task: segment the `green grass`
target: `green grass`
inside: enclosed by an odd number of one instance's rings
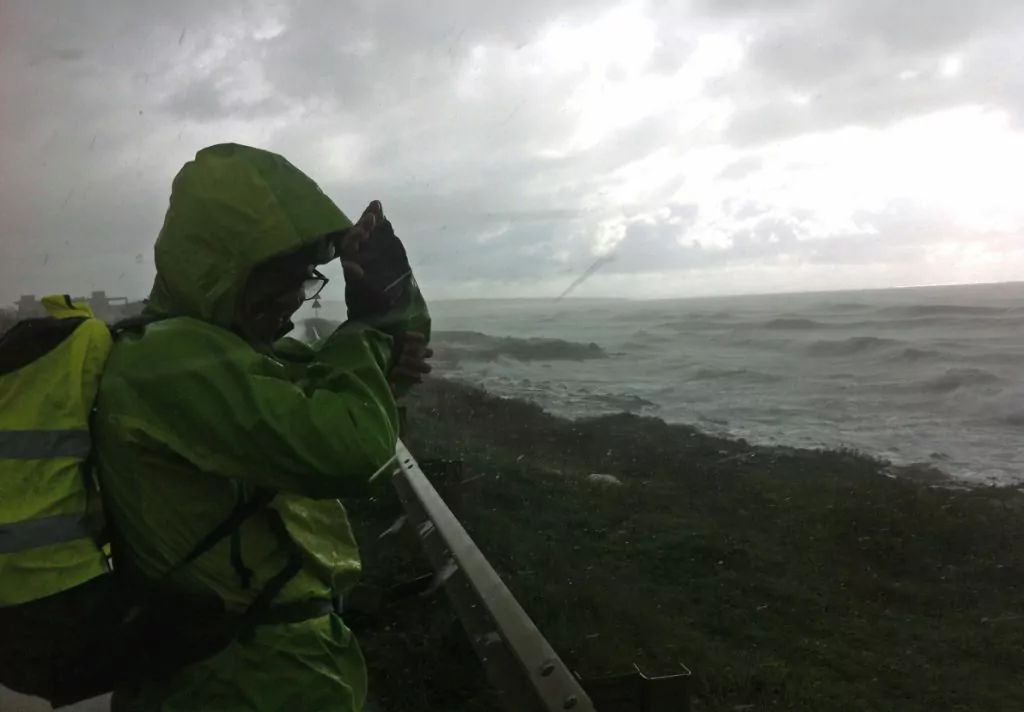
[[[706,436],[690,428],[627,415],[574,422],[551,417],[533,405],[495,398],[463,386],[433,380],[410,401],[410,447],[419,458],[462,458],[469,476],[483,476],[470,486],[463,520],[476,541],[564,660],[583,676],[628,672],[635,663],[650,674],[674,674],[683,663],[694,672],[695,710],[760,710],[911,711],[1024,710],[1024,567],[1024,495],[1012,488],[953,491],[885,477],[881,463],[854,453],[762,448]],[[400,605],[360,632],[377,693],[389,709],[471,710],[492,708],[479,666],[443,598]],[[415,552],[375,538],[396,510],[387,503],[352,507],[371,583],[395,582],[429,570]],[[585,478],[597,472],[619,476],[622,487],[597,486]]]

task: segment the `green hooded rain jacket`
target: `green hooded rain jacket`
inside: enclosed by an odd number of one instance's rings
[[[386,375],[390,363],[391,333],[413,330],[429,333],[429,316],[415,284],[403,306],[369,324],[348,323],[310,348],[289,340],[287,360],[258,351],[230,328],[248,277],[257,263],[301,248],[326,234],[352,224],[309,177],[276,154],[238,145],[217,145],[200,151],[175,178],[166,218],[155,247],[157,275],[147,309],[166,318],[120,338],[106,366],[98,400],[96,431],[100,479],[108,515],[124,543],[131,566],[150,579],[159,579],[258,486],[279,491],[272,504],[302,556],[303,568],[274,599],[277,605],[344,594],[360,575],[360,557],[340,498],[368,494],[369,478],[394,455],[398,428],[397,409]],[[252,640],[237,640],[212,658],[186,668],[170,680],[115,694],[115,708],[148,712],[235,711],[343,712],[362,709],[366,692],[366,670],[358,646],[338,615],[329,615],[298,623],[258,626]],[[248,519],[237,532],[171,578],[170,584],[184,591],[218,595],[231,611],[243,612],[267,582],[285,567],[289,552],[263,512]],[[239,557],[252,576],[246,587],[238,574]]]

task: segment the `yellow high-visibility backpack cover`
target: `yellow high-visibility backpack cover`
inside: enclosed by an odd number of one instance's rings
[[[89,423],[102,372],[113,343],[108,326],[93,315],[88,306],[61,295],[42,299],[49,317],[21,321],[0,340],[0,608],[47,597],[84,583],[110,570],[99,541],[99,497],[90,474],[91,441]]]

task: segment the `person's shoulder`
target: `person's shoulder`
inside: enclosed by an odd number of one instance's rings
[[[139,329],[126,332],[118,338],[114,355],[133,356],[132,360],[145,357],[153,363],[206,353],[241,356],[254,353],[251,347],[240,337],[231,331],[203,321],[188,317],[174,317],[150,323]]]
[[[179,338],[188,338],[192,337],[222,339],[242,341],[234,332],[224,328],[196,318],[180,316],[156,320],[148,324],[142,332],[143,336],[153,338],[163,338],[169,335]]]

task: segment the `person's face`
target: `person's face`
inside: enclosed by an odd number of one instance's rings
[[[258,266],[250,276],[238,314],[238,328],[250,342],[265,345],[270,344],[280,336],[294,314],[303,303],[318,296],[328,280],[311,264],[296,264],[294,256],[286,256]],[[379,217],[383,217],[380,201],[372,201],[356,224],[327,243],[332,251],[329,255],[319,255],[317,259],[324,261],[333,257],[335,251],[340,252],[347,275],[362,276],[359,266],[345,261],[344,256],[358,252],[360,245],[367,240]]]
[[[304,302],[317,297],[327,280],[311,264],[297,268],[272,262],[255,270],[249,281],[240,311],[239,319],[241,330],[250,341],[261,344],[270,344],[277,338]]]

